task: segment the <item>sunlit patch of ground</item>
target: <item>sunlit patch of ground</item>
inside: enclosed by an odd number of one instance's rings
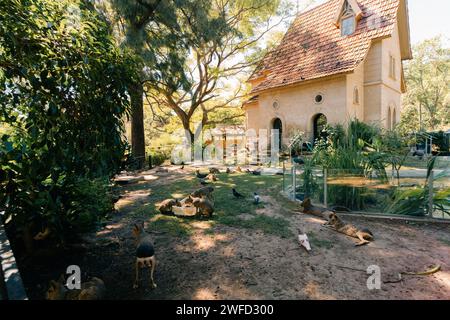
[[[176,169],[167,174],[147,173],[161,178],[123,186],[119,190],[122,197],[115,207],[120,211],[105,226],[90,236],[89,247],[82,257],[67,256],[58,267],[54,261],[45,268],[35,265],[25,279],[42,277],[38,282],[27,285],[32,298],[42,298],[45,290],[36,290],[38,283],[43,289],[50,279],[62,273],[67,264],[82,264],[86,276],[100,277],[105,281],[109,299],[450,299],[450,226],[443,224],[408,224],[404,221],[393,221],[344,215],[343,220],[372,231],[376,240],[367,246],[355,248],[355,240],[324,227],[322,219],[297,213],[298,205],[280,196],[282,176],[254,176],[243,173],[231,175],[220,174],[218,182],[214,184],[215,213],[211,219],[183,218],[160,215],[154,205],[168,198],[186,196],[200,186],[190,167],[184,170]],[[132,290],[135,245],[131,233],[133,223],[146,221],[146,230],[154,242],[158,264],[155,272],[156,290]],[[380,265],[382,277],[396,277],[401,271],[422,271],[431,265],[441,264],[443,270],[431,276],[409,277],[403,283],[382,285],[382,290],[369,291],[366,286],[368,265]],[[309,253],[300,247],[296,236],[299,229],[307,233],[313,250]],[[231,190],[234,186],[247,198],[235,200]],[[261,195],[262,204],[257,206],[253,204],[253,191]],[[53,273],[38,272],[53,267]]]

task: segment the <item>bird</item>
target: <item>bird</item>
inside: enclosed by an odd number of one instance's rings
[[[254,193],[254,204],[257,205],[260,203],[260,197],[255,191]]]
[[[305,163],[303,159],[299,157],[296,157],[292,160],[296,163],[302,165],[306,164]]]
[[[247,170],[246,169],[247,173],[252,174],[256,176],[260,176],[261,175],[261,171],[258,170],[252,171],[248,169]]]
[[[209,183],[203,179],[200,179],[200,184],[205,186],[208,185],[209,185]]]
[[[185,165],[183,164],[180,169],[183,170],[184,170]]]
[[[200,179],[204,179],[209,175],[207,174],[201,174],[199,170],[196,170],[196,177]]]
[[[256,176],[261,176],[261,171],[257,170],[256,171],[252,171],[252,174]]]
[[[227,167],[226,172],[228,174],[232,173],[231,172],[230,168]]]
[[[240,198],[244,198],[244,196],[236,191],[237,190],[233,188],[232,190],[233,194],[234,197],[238,199]]]

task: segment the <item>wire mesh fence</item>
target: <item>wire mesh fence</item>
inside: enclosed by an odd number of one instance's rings
[[[309,197],[313,203],[337,210],[364,213],[390,215],[400,215],[441,219],[450,219],[450,169],[419,170],[407,168],[398,172],[388,170],[388,176],[379,176],[374,173],[368,174],[362,170],[354,170],[311,168],[296,164],[285,164],[283,190],[290,199],[300,201]]]

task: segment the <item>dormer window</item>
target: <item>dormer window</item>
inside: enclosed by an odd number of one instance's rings
[[[349,16],[351,17],[343,18],[341,21],[341,32],[342,36],[347,36],[353,34],[355,31],[355,20],[354,16]]]
[[[342,36],[347,36],[351,35],[355,32],[357,27],[357,22],[362,18],[362,12],[359,6],[355,0],[341,0],[341,4],[339,7],[339,11],[336,12],[335,23],[338,28],[340,28]]]
[[[343,7],[343,11],[341,16],[341,20],[340,24],[341,28],[341,32],[342,36],[345,36],[353,34],[355,30],[355,24],[356,24],[354,11],[353,10],[349,3],[346,1]]]

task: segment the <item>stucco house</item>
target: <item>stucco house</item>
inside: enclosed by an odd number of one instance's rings
[[[355,118],[367,123],[375,123],[385,128],[392,128],[399,121],[401,109],[402,95],[406,91],[402,61],[412,59],[410,39],[407,0],[331,0],[308,11],[299,14],[287,32],[279,46],[265,57],[248,81],[252,85],[251,98],[242,106],[246,112],[246,129],[261,130],[280,129],[282,143],[287,144],[291,130],[299,130],[305,132],[312,143],[319,134],[324,123],[341,124]]]

